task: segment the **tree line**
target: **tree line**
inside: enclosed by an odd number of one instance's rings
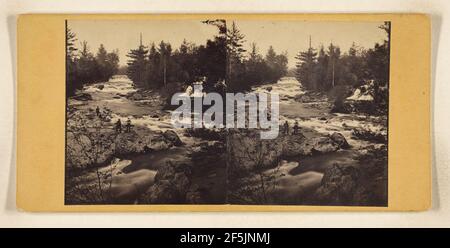
[[[287,72],[287,54],[276,54],[271,46],[265,57],[258,53],[256,44],[252,43],[252,48],[249,53],[243,48],[244,36],[233,22],[229,29],[224,20],[205,20],[203,24],[217,26],[218,32],[212,39],[208,39],[205,45],[196,45],[184,40],[178,49],[174,50],[169,42],[162,41],[157,44],[153,43],[148,46],[143,45],[142,40],[136,49],[131,49],[127,55],[129,59],[127,63],[127,75],[138,87],[147,88],[159,88],[174,83],[189,84],[205,77],[204,87],[205,91],[216,90],[220,82],[226,82],[226,91],[232,92],[249,90],[251,86],[263,83],[275,82]]]
[[[75,43],[77,41],[76,34],[68,28],[66,30],[66,95],[71,96],[75,94],[76,90],[82,89],[85,84],[108,81],[111,76],[117,73],[119,66],[119,58],[117,49],[109,53],[101,43],[95,55],[90,51],[87,41],[82,41],[80,49],[76,48]]]
[[[386,32],[388,38],[381,43],[376,43],[373,48],[367,49],[360,47],[353,43],[347,53],[342,54],[340,48],[331,42],[326,48],[322,45],[317,49],[313,48],[310,43],[309,48],[305,51],[300,52],[296,57],[298,61],[296,67],[296,76],[303,86],[311,90],[326,91],[340,85],[346,85],[356,87],[372,80],[377,84],[381,86],[387,85],[389,78],[389,42],[390,24],[387,22],[379,27]]]

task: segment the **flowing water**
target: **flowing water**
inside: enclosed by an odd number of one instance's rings
[[[378,146],[378,144],[360,140],[352,136],[352,129],[361,127],[386,134],[384,121],[378,117],[352,114],[330,114],[331,104],[327,101],[319,100],[306,103],[296,101],[295,98],[306,93],[300,83],[293,76],[280,79],[277,83],[254,87],[252,91],[278,93],[280,97],[280,123],[288,122],[291,128],[297,120],[305,136],[312,136],[327,135],[336,132],[341,133],[352,147],[348,150],[302,158],[295,158],[289,161],[283,161],[278,168],[284,176],[279,180],[279,194],[299,194],[299,188],[304,192],[318,186],[326,168],[336,162],[351,164],[355,164],[354,156],[369,146]],[[69,105],[78,109],[89,108],[93,109],[97,107],[110,109],[112,113],[111,120],[114,124],[120,118],[123,124],[129,118],[133,125],[143,126],[154,131],[174,130],[188,147],[203,141],[199,139],[191,137],[185,133],[183,129],[174,129],[171,123],[169,111],[163,110],[163,102],[158,92],[153,92],[151,99],[142,99],[136,100],[128,96],[138,90],[134,88],[132,81],[125,76],[117,75],[107,82],[92,84],[84,87],[82,92],[92,95],[92,101],[80,101],[73,99],[69,99]],[[154,174],[158,168],[164,164],[167,158],[188,156],[185,148],[176,148],[165,151],[125,158],[127,166],[122,168],[125,173],[129,173],[142,170],[149,170]],[[217,180],[211,176],[211,181]],[[151,166],[147,161],[152,161]]]
[[[347,164],[358,166],[355,156],[370,146],[376,147],[382,145],[375,143],[358,139],[351,134],[354,128],[362,128],[387,135],[385,120],[380,117],[352,114],[330,113],[331,107],[331,103],[320,99],[306,103],[296,101],[295,98],[307,93],[298,81],[293,77],[286,77],[281,79],[275,84],[268,84],[252,88],[256,92],[263,92],[278,93],[280,98],[280,125],[287,121],[291,128],[297,120],[303,134],[307,137],[311,137],[321,135],[329,135],[335,132],[341,133],[345,137],[351,148],[347,150],[340,150],[335,152],[307,157],[292,158],[290,161],[282,161],[277,169],[283,172],[279,184],[284,186],[280,187],[278,194],[297,195],[319,185],[325,170],[334,163]]]

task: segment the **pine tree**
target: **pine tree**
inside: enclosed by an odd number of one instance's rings
[[[172,49],[170,43],[166,43],[163,41],[161,41],[158,48],[160,56],[161,56],[161,60],[162,77],[162,81],[165,88],[167,85],[168,72],[170,68],[170,59],[172,51]]]
[[[128,68],[127,69],[127,74],[130,79],[138,86],[139,86],[143,87],[145,83],[146,79],[146,69],[148,60],[147,59],[148,49],[142,43],[142,33],[140,39],[140,44],[137,49],[131,49],[129,53],[128,52],[127,57],[131,58],[127,61]]]
[[[315,69],[317,60],[317,53],[315,49],[311,45],[311,36],[310,38],[309,47],[307,51],[301,52],[295,57],[298,61],[296,65],[297,70],[296,75],[297,79],[306,87],[310,89],[317,90],[318,88],[318,84],[315,73],[316,73]]]
[[[205,91],[212,90],[214,85],[218,82],[226,79],[227,83],[229,83],[228,78],[228,73],[229,61],[227,51],[228,45],[227,28],[226,21],[222,19],[217,19],[215,20],[209,20],[203,21],[203,23],[214,26],[218,28],[218,34],[214,35],[214,39],[208,39],[205,46],[202,45],[195,49],[195,53],[193,62],[196,66],[193,68],[194,74],[191,78],[195,78],[197,76],[206,76],[207,78],[206,85],[204,85]]]
[[[336,86],[336,85],[339,80],[339,72],[338,74],[340,67],[339,63],[340,53],[340,49],[338,46],[334,46],[332,42],[331,42],[328,48],[327,55],[329,56],[329,60],[327,72],[327,76],[326,81],[329,82],[329,88],[332,88]]]
[[[315,69],[316,79],[317,83],[317,87],[319,90],[323,90],[327,89],[326,81],[326,77],[329,59],[328,55],[326,54],[325,49],[323,45],[321,45],[318,54],[317,61],[317,65]]]
[[[96,61],[93,55],[89,50],[89,49],[88,45],[86,41],[82,41],[84,42],[81,42],[81,49],[78,61],[78,70],[79,78],[80,82],[83,82],[83,84],[95,82],[99,80],[98,66]]]
[[[149,88],[155,88],[159,87],[160,83],[160,55],[156,47],[155,43],[152,43],[149,50],[148,56],[148,60],[146,64],[146,73],[147,71],[146,80],[146,87]]]
[[[69,96],[74,95],[76,89],[81,87],[77,84],[79,81],[77,77],[76,55],[75,54],[77,50],[77,49],[74,45],[77,39],[75,33],[72,32],[70,28],[66,27],[66,96]]]
[[[250,86],[255,85],[257,85],[263,83],[267,70],[267,66],[264,61],[262,57],[258,52],[258,51],[257,47],[255,42],[251,43],[251,50],[248,55],[248,60],[246,60],[244,66],[246,70],[246,75],[244,79]]]
[[[244,70],[242,63],[243,62],[244,54],[246,51],[243,47],[244,40],[245,36],[241,33],[237,26],[235,22],[232,22],[231,28],[228,29],[227,36],[227,80],[230,85],[231,89],[239,91],[245,88],[241,81]]]

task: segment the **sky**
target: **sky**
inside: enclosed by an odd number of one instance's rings
[[[130,50],[139,47],[140,33],[142,34],[143,45],[148,46],[154,41],[156,45],[161,41],[170,42],[174,50],[180,46],[184,39],[197,45],[206,44],[207,39],[212,39],[217,32],[217,28],[211,25],[204,24],[199,20],[111,20],[68,20],[68,26],[76,35],[77,39],[76,46],[81,47],[81,41],[87,41],[90,50],[95,54],[100,44],[103,44],[108,51],[119,49],[119,54],[120,64],[125,66],[128,59],[126,55]]]
[[[306,50],[309,46],[309,37],[311,36],[312,46],[316,48],[321,45],[328,46],[330,42],[341,47],[341,53],[347,52],[354,41],[359,46],[370,49],[376,43],[386,39],[386,33],[377,27],[383,23],[379,22],[330,22],[308,21],[277,21],[255,20],[238,20],[234,22],[245,36],[244,48],[250,51],[250,43],[255,42],[261,54],[265,54],[271,44],[277,53],[287,52],[290,69],[296,65],[295,57],[298,52]],[[78,36],[76,46],[80,46],[81,41],[86,40],[92,52],[96,52],[100,44],[104,45],[108,51],[119,49],[120,64],[125,66],[127,59],[126,55],[130,49],[135,48],[139,45],[139,36],[141,32],[144,45],[148,45],[153,42],[158,43],[162,40],[171,43],[173,49],[178,48],[184,39],[198,45],[205,44],[207,39],[211,39],[217,32],[217,28],[213,26],[204,24],[199,20],[70,20],[67,25]],[[227,21],[229,26],[231,21]]]

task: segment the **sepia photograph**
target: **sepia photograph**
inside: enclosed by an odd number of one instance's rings
[[[356,206],[388,207],[388,116],[389,104],[390,22],[346,22],[226,19],[108,20],[66,20],[66,103],[64,200],[66,205],[127,204],[194,204]]]

